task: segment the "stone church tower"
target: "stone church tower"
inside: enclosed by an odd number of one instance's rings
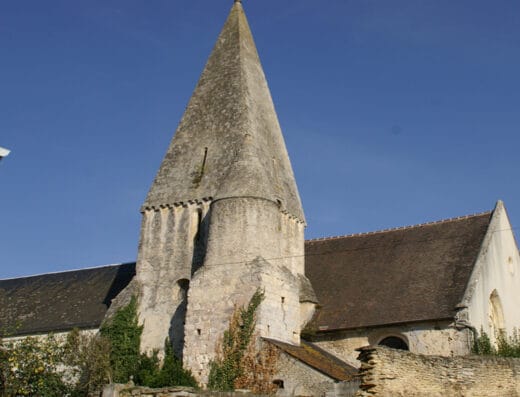
[[[189,103],[142,208],[143,215],[136,278],[139,300],[139,317],[143,325],[142,350],[163,349],[166,338],[170,337],[177,353],[202,383],[206,382],[209,362],[214,355],[216,343],[226,329],[235,306],[246,304],[257,289],[265,290],[265,298],[258,311],[257,330],[259,335],[299,345],[301,328],[308,318],[313,299],[312,287],[304,275],[304,234],[305,220],[293,173],[271,97],[250,30],[240,1],[236,0]]]

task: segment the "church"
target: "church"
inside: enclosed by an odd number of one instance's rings
[[[380,344],[421,354],[446,356],[469,355],[474,338],[482,330],[491,336],[520,327],[520,255],[503,202],[499,202],[488,212],[395,229],[305,241],[304,232],[306,221],[293,171],[267,83],[241,1],[235,1],[141,209],[142,222],[137,262],[0,281],[0,329],[16,329],[15,337],[66,332],[74,329],[95,330],[135,295],[138,299],[138,315],[143,328],[141,346],[144,353],[163,349],[165,339],[170,338],[177,355],[203,386],[207,381],[209,364],[215,354],[216,344],[227,327],[234,308],[246,304],[257,289],[266,294],[257,314],[256,333],[284,353],[277,377],[281,395],[323,395],[340,382],[348,381],[358,371],[358,347]]]

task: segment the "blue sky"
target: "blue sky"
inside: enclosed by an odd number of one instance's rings
[[[295,172],[308,222],[307,238],[355,233],[424,222],[490,210],[498,199],[504,200],[515,228],[520,227],[519,145],[520,141],[520,3],[516,0],[410,0],[406,1],[356,0],[243,0],[269,83]],[[0,2],[0,145],[13,151],[0,165],[0,278],[133,261],[136,257],[140,220],[139,210],[189,98],[231,6],[231,0],[75,0],[8,0]]]

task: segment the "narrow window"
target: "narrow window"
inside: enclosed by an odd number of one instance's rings
[[[285,302],[285,297],[281,297],[281,303],[284,304]]]
[[[204,152],[203,159],[200,169],[199,181],[201,180],[204,174],[207,159],[208,147],[204,148]]]
[[[206,147],[205,146],[203,160],[201,170],[201,175],[204,171],[207,159],[208,148]]]
[[[197,329],[197,333],[200,337],[201,333],[201,329]]]
[[[496,289],[491,293],[490,298],[489,307],[490,305],[489,315],[490,325],[493,332],[493,336],[497,337],[501,335],[505,330],[505,322],[503,310],[500,297]]]

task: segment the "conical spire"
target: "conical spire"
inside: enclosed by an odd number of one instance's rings
[[[246,196],[263,198],[280,203],[283,210],[303,221],[304,217],[293,173],[272,100],[249,26],[240,1],[236,0],[203,72],[144,204],[144,209],[211,197],[215,199]]]

